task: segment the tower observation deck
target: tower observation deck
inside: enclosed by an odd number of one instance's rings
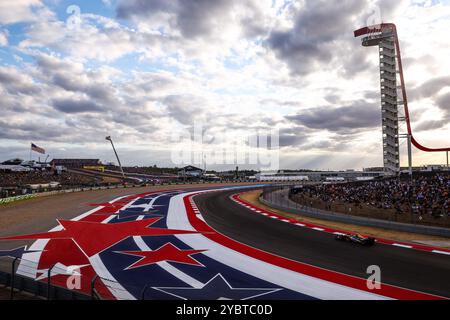
[[[410,173],[412,165],[411,144],[420,150],[427,152],[447,152],[447,162],[449,148],[429,148],[422,145],[414,138],[411,128],[406,91],[404,80],[402,63],[399,43],[395,24],[388,23],[366,27],[359,29],[354,32],[354,37],[364,36],[362,39],[362,45],[366,47],[373,46],[378,46],[379,50],[379,65],[381,97],[382,124],[383,144],[383,156],[384,168],[387,173],[396,174],[400,171],[400,161],[399,138],[403,137],[407,138],[408,144],[408,158]],[[406,121],[407,133],[399,134],[399,121]],[[399,106],[403,106],[404,110],[404,117],[399,117]]]

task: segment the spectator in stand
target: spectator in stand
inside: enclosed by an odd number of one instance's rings
[[[92,185],[96,183],[96,181],[94,178],[86,176],[68,172],[64,172],[60,175],[56,175],[49,171],[41,171],[19,172],[4,172],[0,171],[0,187],[10,187],[25,186],[31,184],[46,184],[52,182],[58,182],[62,185],[74,186],[75,185],[79,186],[82,185]]]
[[[334,203],[341,203],[352,204],[358,206],[364,204],[382,209],[394,209],[397,214],[408,213],[423,215],[431,215],[435,217],[440,217],[444,215],[450,215],[450,201],[449,197],[450,189],[450,174],[435,174],[437,175],[417,177],[411,180],[390,179],[360,183],[333,184],[313,185],[306,185],[295,191],[298,195],[321,200],[326,203],[327,209]]]

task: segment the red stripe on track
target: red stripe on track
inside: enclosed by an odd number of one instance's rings
[[[188,219],[191,224],[197,231],[202,232],[204,236],[214,241],[231,249],[259,260],[303,274],[324,280],[356,289],[396,299],[409,300],[439,300],[447,298],[434,295],[385,284],[381,284],[381,289],[373,290],[368,289],[366,283],[366,279],[356,277],[310,265],[285,258],[251,247],[230,238],[216,231],[203,221],[198,218],[191,205],[190,198],[198,194],[198,193],[183,197],[185,206],[187,211]]]
[[[375,238],[378,243],[390,245],[397,244],[409,246],[413,249],[430,252],[434,250],[438,250],[438,251],[450,253],[450,250],[443,248],[406,242],[390,240],[390,239],[379,238]],[[281,219],[288,219],[292,223],[298,223],[299,221],[292,219],[287,218],[262,208],[257,207],[254,205],[241,198],[241,196],[244,192],[233,195],[232,198],[235,200],[239,203],[239,202],[258,210],[269,214],[277,217]],[[305,224],[305,227],[311,228],[315,228],[315,227],[323,229],[324,232],[328,232],[330,233],[337,232],[349,234],[350,232],[342,230],[325,227],[309,223],[302,222],[299,223]]]

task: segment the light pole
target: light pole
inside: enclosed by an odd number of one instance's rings
[[[446,158],[447,162],[446,160],[447,164],[447,172],[449,169],[449,151],[446,151]]]
[[[119,164],[120,169],[122,174],[122,176],[125,180],[125,177],[123,169],[119,158],[113,143],[111,136],[107,136],[105,139],[110,141],[111,144],[116,157]]]
[[[412,151],[411,138],[411,134],[408,134],[407,137],[407,141],[408,159],[408,168],[410,180],[412,181]]]

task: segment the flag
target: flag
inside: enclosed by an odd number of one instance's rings
[[[108,136],[104,139],[111,141],[111,136]]]
[[[33,143],[31,143],[31,150],[32,150],[39,153],[44,154],[45,154],[45,150],[44,149],[39,147]]]

